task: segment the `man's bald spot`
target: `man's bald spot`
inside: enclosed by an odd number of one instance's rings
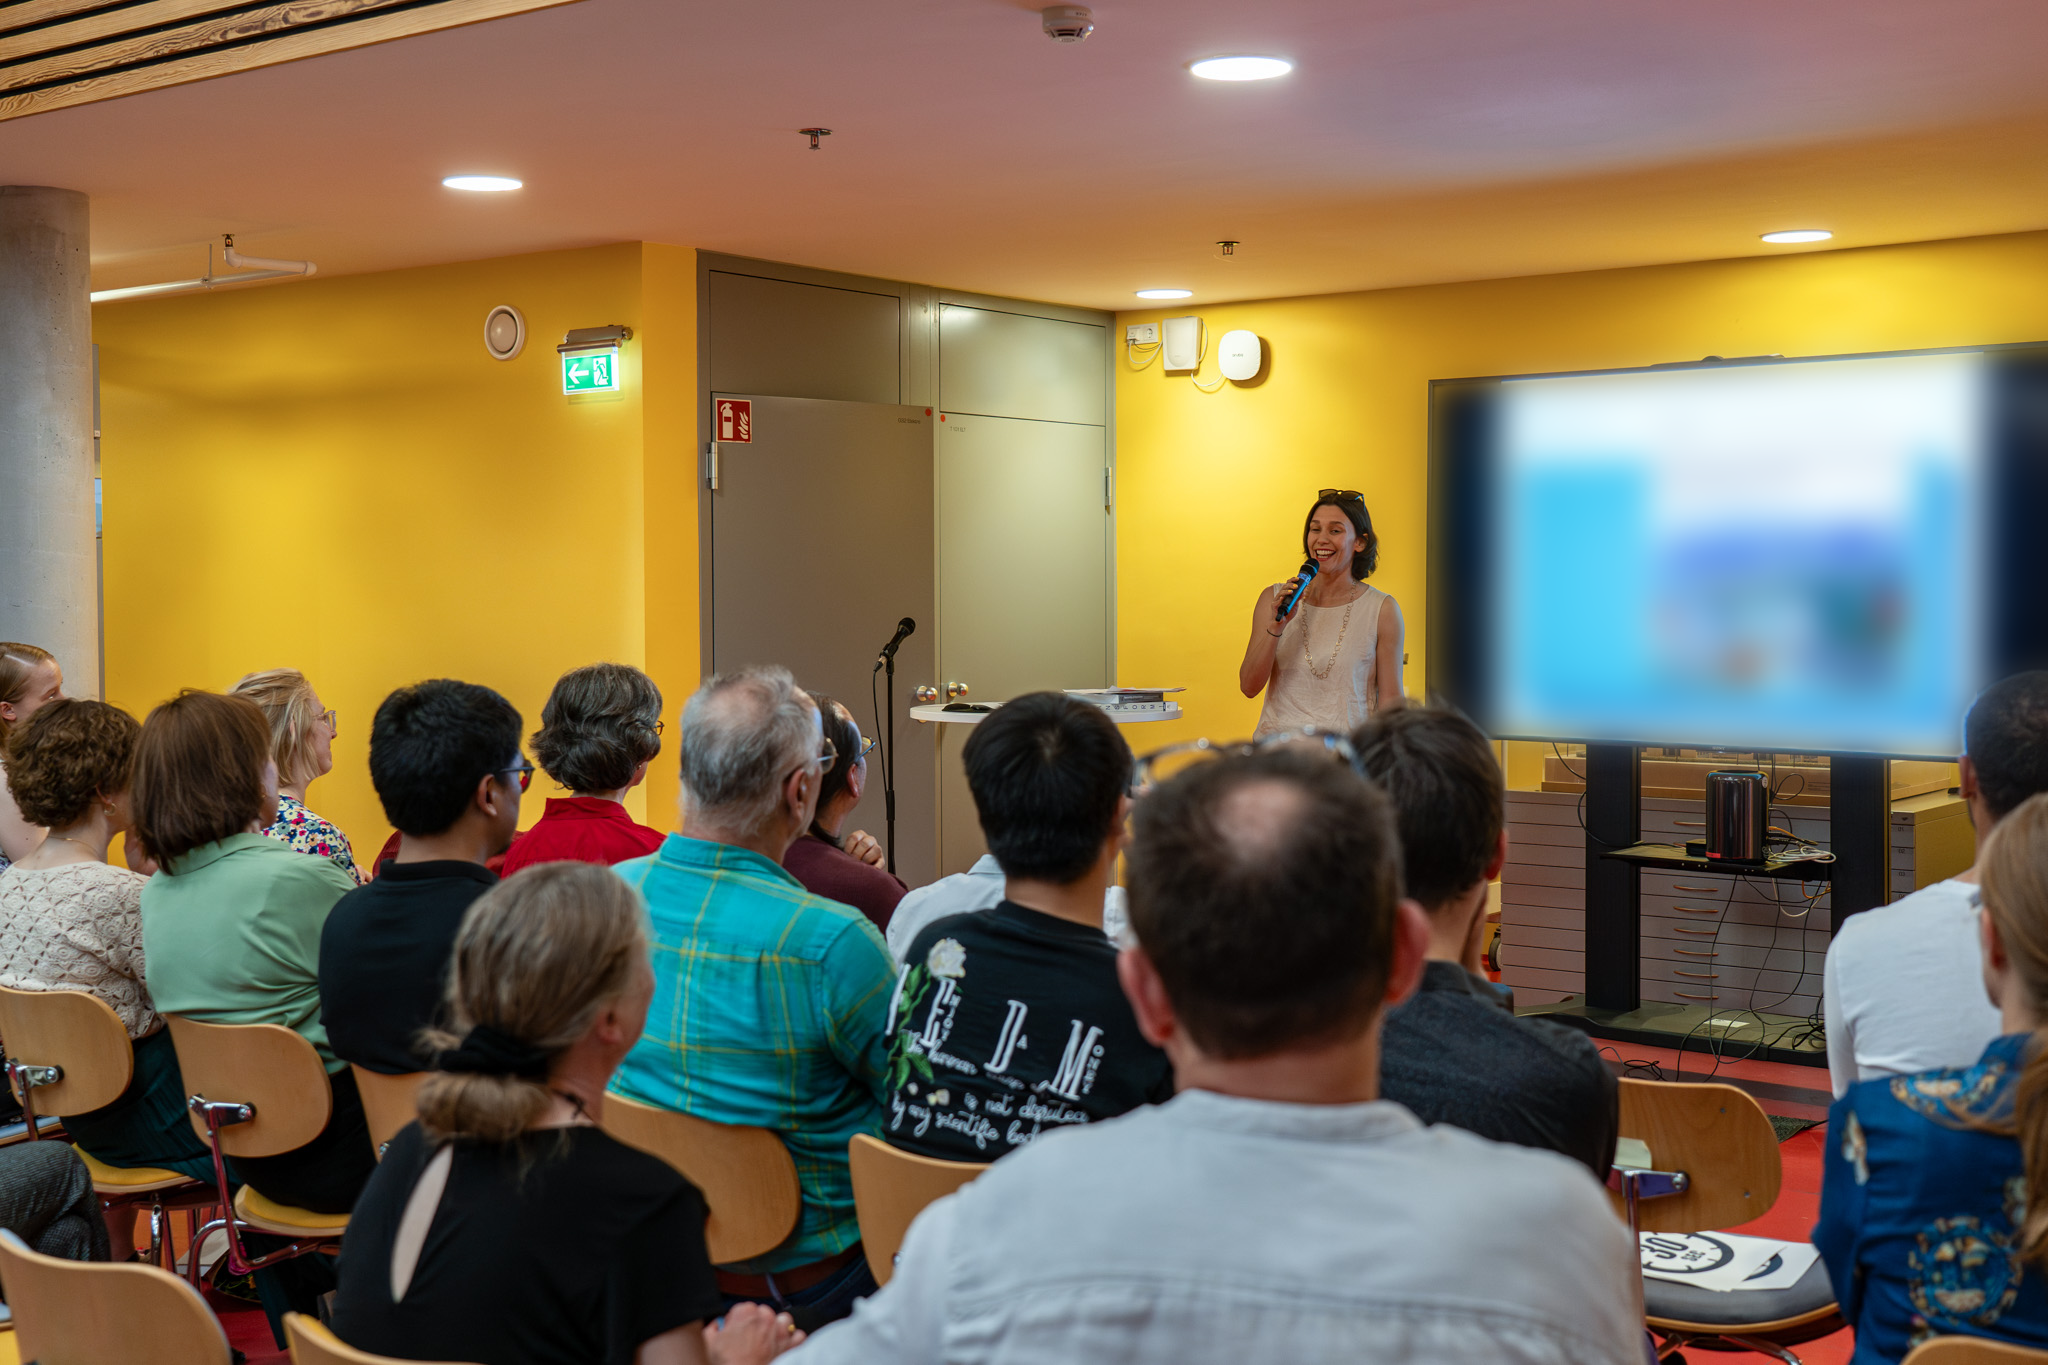
[[[1298,785],[1278,778],[1262,777],[1246,781],[1229,791],[1215,808],[1216,837],[1237,869],[1270,866],[1287,856],[1290,835],[1299,825],[1309,797]]]

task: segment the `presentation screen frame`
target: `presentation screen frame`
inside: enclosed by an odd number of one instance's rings
[[[1431,694],[1459,707],[1495,738],[1560,743],[1611,743],[1735,752],[1819,753],[1893,758],[1953,759],[1953,750],[1791,742],[1786,735],[1693,733],[1539,733],[1504,716],[1499,624],[1503,546],[1501,474],[1496,462],[1505,386],[1523,381],[1815,366],[1838,362],[1936,356],[1984,356],[1989,403],[1983,429],[1981,510],[1975,523],[1989,540],[1978,560],[1980,612],[1976,627],[1979,664],[1970,690],[2019,669],[2048,667],[2048,341],[1801,356],[1717,358],[1642,366],[1432,380],[1429,422],[1426,666]],[[1950,722],[1960,747],[1961,711]]]

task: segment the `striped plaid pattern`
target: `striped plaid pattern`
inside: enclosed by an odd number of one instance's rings
[[[616,864],[615,870],[639,891],[647,907],[656,986],[645,1031],[614,1077],[611,1088],[630,1098],[718,1122],[778,1131],[792,1154],[803,1196],[802,1215],[792,1237],[763,1258],[727,1268],[744,1273],[771,1273],[821,1260],[859,1242],[846,1148],[854,1133],[880,1134],[887,1056],[885,1022],[895,971],[881,935],[859,911],[808,892],[785,870],[757,852],[671,833],[653,855]]]

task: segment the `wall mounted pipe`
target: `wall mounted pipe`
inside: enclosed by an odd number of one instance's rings
[[[224,235],[223,263],[234,268],[255,267],[233,275],[213,275],[209,259],[209,274],[198,278],[91,292],[90,301],[96,303],[213,289],[225,286],[283,278],[305,278],[317,273],[317,266],[309,261],[291,260],[245,256],[235,250],[232,235]]]

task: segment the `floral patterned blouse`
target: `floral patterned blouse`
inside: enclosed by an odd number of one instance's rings
[[[147,879],[132,871],[97,862],[80,862],[41,871],[15,867],[0,875],[0,986],[24,990],[77,990],[97,995],[117,1012],[131,1039],[144,1037],[161,1026],[144,983],[144,958],[139,908],[142,888]]]
[[[371,879],[356,863],[348,838],[337,826],[312,812],[300,800],[281,793],[278,799],[277,820],[264,832],[270,837],[284,843],[296,851],[327,858],[362,885]]]

